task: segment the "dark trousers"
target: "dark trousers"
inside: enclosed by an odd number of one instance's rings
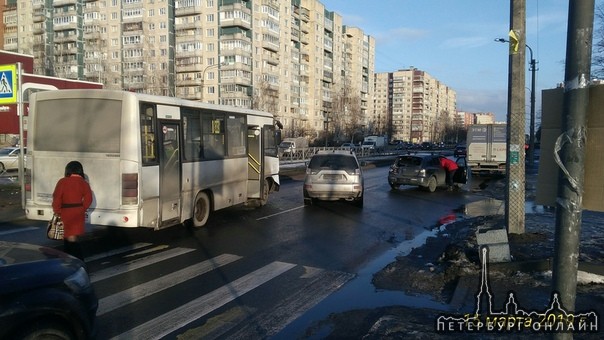
[[[446,174],[446,184],[449,186],[453,186],[454,182],[454,177],[457,170],[456,168],[455,170],[447,171]]]
[[[84,258],[80,244],[76,240],[76,242],[67,241],[65,238],[64,243],[64,252],[77,258],[83,261],[84,261]]]

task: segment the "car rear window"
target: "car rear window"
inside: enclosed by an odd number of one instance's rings
[[[314,155],[309,164],[309,168],[313,170],[327,169],[334,170],[354,170],[358,168],[358,165],[354,157],[347,156],[343,155]]]
[[[417,166],[421,165],[422,159],[419,157],[411,157],[407,156],[409,157],[400,157],[397,163],[398,166]]]

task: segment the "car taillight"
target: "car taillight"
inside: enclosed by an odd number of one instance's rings
[[[138,173],[132,173],[130,174],[122,174],[122,204],[127,205],[132,205],[138,203]]]
[[[426,169],[421,169],[418,173],[419,176],[424,177],[426,176]]]

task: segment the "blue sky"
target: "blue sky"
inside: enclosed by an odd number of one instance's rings
[[[336,12],[342,16],[345,25],[358,27],[376,40],[375,72],[391,72],[413,66],[428,73],[457,92],[457,110],[473,112],[494,112],[498,121],[505,121],[507,110],[508,44],[494,42],[495,38],[508,38],[510,13],[510,0],[378,0],[374,1],[350,0],[320,0],[328,10]],[[541,90],[555,88],[557,84],[564,82],[564,61],[566,53],[567,26],[569,0],[526,0],[526,43],[531,47],[538,66],[536,77],[536,111],[539,118],[541,109]],[[530,52],[526,49],[526,87],[530,88],[530,72],[528,68]],[[529,113],[530,90],[526,90],[527,109]],[[597,7],[604,0],[596,0]]]

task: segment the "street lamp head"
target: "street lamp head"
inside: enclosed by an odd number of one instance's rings
[[[509,41],[503,38],[495,38],[494,41],[504,43],[509,42]]]

